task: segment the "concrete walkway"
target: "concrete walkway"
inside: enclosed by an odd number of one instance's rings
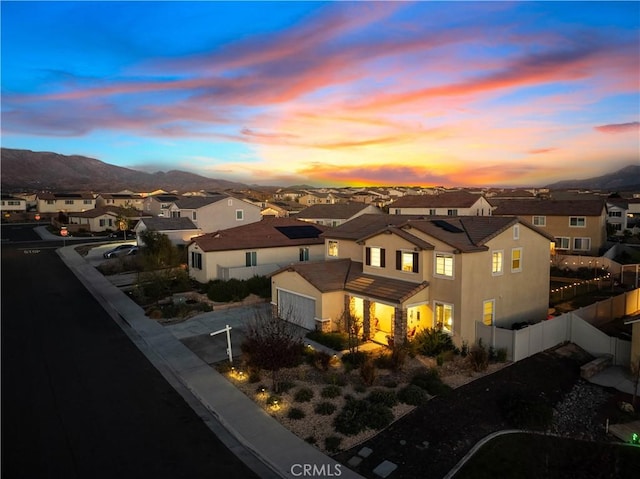
[[[237,441],[269,468],[270,475],[264,468],[257,473],[262,477],[298,477],[305,466],[328,471],[340,471],[340,477],[348,479],[362,477],[326,455],[289,431],[202,360],[175,337],[171,330],[146,317],[143,309],[112,284],[70,246],[57,250],[61,258],[106,310],[124,329],[140,338],[138,346],[157,367],[166,375],[167,370],[208,409],[235,441],[222,440],[233,450]],[[249,460],[248,465],[255,469]],[[242,453],[237,453],[242,460]]]
[[[633,393],[634,386],[631,378],[629,372],[620,366],[610,366],[588,379],[589,382],[606,387],[611,387],[621,392],[627,393],[632,395]],[[640,396],[640,391],[638,391],[638,392]]]

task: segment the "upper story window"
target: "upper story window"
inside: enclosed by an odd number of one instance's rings
[[[577,251],[587,251],[591,249],[591,239],[587,237],[579,238],[581,237],[577,237],[573,239],[573,249]]]
[[[555,249],[560,250],[568,250],[570,246],[570,238],[568,237],[556,237],[555,240]]]
[[[400,215],[402,211],[401,209],[394,209],[394,214],[396,215]]]
[[[513,228],[513,239],[518,241],[520,233],[520,229],[519,225],[514,225]]]
[[[610,211],[608,215],[610,217],[622,217],[622,212],[620,211]]]
[[[537,226],[542,227],[546,226],[546,216],[533,216],[533,220],[532,222],[534,226]]]
[[[236,220],[240,221],[244,219],[244,211],[240,209],[238,210],[236,210]]]
[[[443,277],[451,279],[453,278],[454,266],[454,255],[446,253],[441,253],[435,252],[435,276]]]
[[[429,209],[429,215],[437,215],[437,210],[433,208]]]
[[[304,261],[309,261],[310,257],[310,251],[308,247],[303,247],[299,249],[299,261],[303,262]]]
[[[174,218],[180,218],[181,216],[181,212],[179,211],[172,211],[171,213],[171,217]]]
[[[384,268],[386,263],[385,259],[386,253],[384,248],[374,247],[366,247],[365,252],[365,261],[367,266],[379,267]]]
[[[406,251],[396,250],[396,270],[418,273],[419,271],[419,253],[411,251]]]
[[[253,251],[254,252],[246,252],[245,255],[245,259],[246,267],[256,266],[257,264],[257,252]]]
[[[46,204],[51,205],[55,204],[55,200],[46,200]]]
[[[162,203],[161,205],[161,209],[168,209],[170,206],[170,204],[168,203]]]
[[[10,206],[18,206],[20,205],[20,201],[10,200],[6,203]],[[4,201],[2,203],[4,206]]]
[[[586,218],[584,217],[570,217],[569,222],[569,226],[572,227],[585,227],[586,225]]]
[[[328,256],[333,257],[338,257],[338,241],[333,240],[329,240],[328,243]]]
[[[514,272],[521,272],[522,270],[522,248],[513,248],[511,254],[511,271]]]
[[[492,251],[492,275],[501,275],[503,272],[503,258],[504,254],[502,250],[498,251]]]
[[[88,199],[85,199],[84,202],[85,205],[89,205],[92,204],[92,200]]]
[[[458,214],[458,210],[456,209],[448,209],[447,211],[447,215],[450,216],[457,216]]]
[[[195,221],[197,220],[197,215],[196,211],[192,211],[192,220]]]
[[[74,200],[67,200],[69,199],[65,200],[65,204],[68,205],[72,205],[74,204]]]

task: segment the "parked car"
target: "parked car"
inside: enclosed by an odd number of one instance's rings
[[[136,255],[138,252],[138,246],[134,246],[125,254],[128,255]]]
[[[133,244],[122,244],[104,253],[103,257],[107,259],[127,255],[135,247],[137,253],[137,246]]]

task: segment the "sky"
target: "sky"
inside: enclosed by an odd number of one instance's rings
[[[214,178],[259,185],[368,186],[540,186],[560,180],[598,176],[640,161],[640,2],[205,2],[1,2],[1,141],[3,147],[89,156],[107,163],[150,172],[178,169]]]

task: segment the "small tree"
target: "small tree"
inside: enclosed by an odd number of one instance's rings
[[[181,252],[171,241],[167,235],[153,231],[146,230],[140,233],[140,237],[145,247],[141,250],[144,261],[145,269],[148,270],[176,266],[181,263],[182,256]]]
[[[246,361],[249,366],[267,370],[272,373],[272,385],[274,392],[279,393],[279,387],[278,374],[281,368],[294,367],[302,361],[304,349],[303,336],[300,329],[293,323],[265,313],[256,309],[253,316],[248,322],[246,330],[246,338],[240,347],[246,356]]]
[[[362,327],[362,321],[351,308],[345,311],[342,316],[344,326],[348,336],[348,346],[349,352],[353,353],[358,352]]]

